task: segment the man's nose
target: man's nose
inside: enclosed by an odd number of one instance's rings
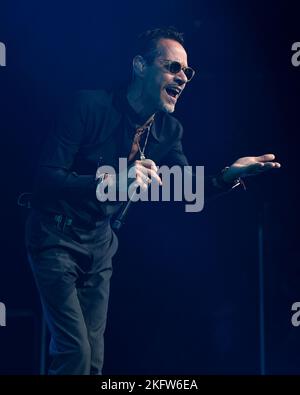
[[[178,85],[183,85],[187,83],[187,81],[188,81],[186,76],[183,70],[182,70],[175,75],[175,80]]]

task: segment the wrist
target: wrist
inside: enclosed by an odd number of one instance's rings
[[[231,184],[235,181],[238,177],[232,175],[231,169],[230,166],[226,166],[221,172],[221,178],[224,183]]]
[[[213,182],[213,184],[217,187],[221,189],[232,189],[240,185],[242,185],[243,189],[246,190],[246,187],[244,182],[241,178],[236,176],[232,174],[231,168],[230,166],[226,166],[221,172],[218,176],[214,177]]]

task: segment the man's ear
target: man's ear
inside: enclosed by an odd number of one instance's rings
[[[133,71],[137,76],[142,77],[143,76],[145,71],[146,63],[144,59],[141,55],[136,55],[133,59]]]

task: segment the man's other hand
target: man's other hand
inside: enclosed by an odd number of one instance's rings
[[[274,161],[276,156],[273,154],[265,154],[260,156],[254,156],[244,157],[240,158],[233,163],[224,173],[223,177],[224,181],[229,183],[240,177],[242,178],[245,177],[257,175],[273,169],[276,169],[281,167],[280,163]]]

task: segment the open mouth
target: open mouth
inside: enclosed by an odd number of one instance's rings
[[[176,101],[179,96],[181,92],[182,91],[178,88],[172,87],[169,87],[165,88],[165,90],[169,97],[170,97],[174,100]]]

